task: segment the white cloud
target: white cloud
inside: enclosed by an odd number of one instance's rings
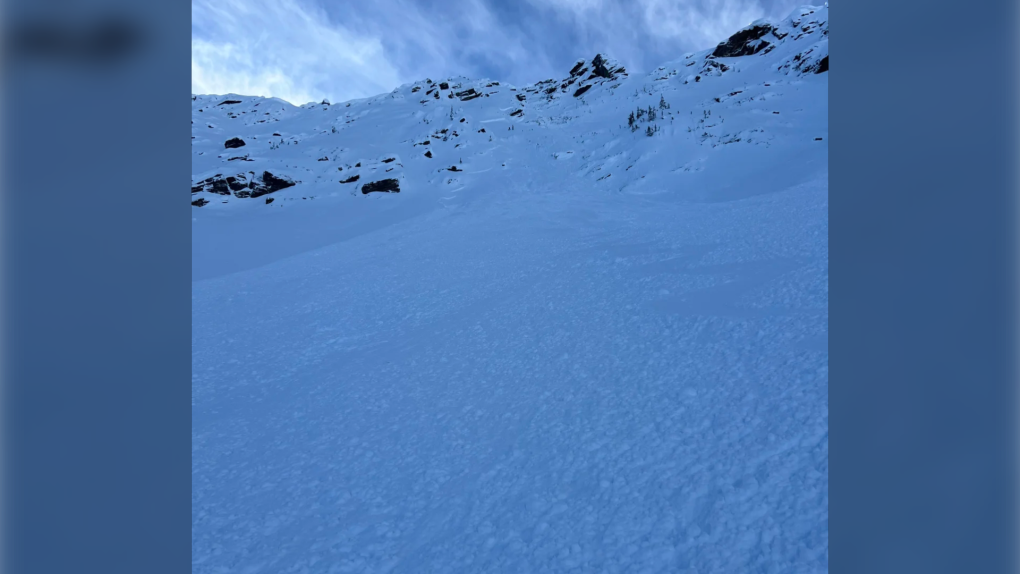
[[[645,24],[649,32],[655,36],[666,39],[682,39],[698,47],[697,50],[710,48],[749,24],[765,15],[765,11],[757,1],[727,0],[712,2],[710,12],[694,3],[684,4],[669,0],[642,0],[640,4],[642,8]]]
[[[278,97],[296,104],[329,98],[335,102],[387,92],[402,82],[396,67],[388,60],[383,46],[378,38],[357,33],[338,23],[331,22],[327,14],[319,8],[292,0],[200,0],[193,2],[192,89],[194,93],[233,93]]]

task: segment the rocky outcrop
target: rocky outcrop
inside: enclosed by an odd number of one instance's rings
[[[828,59],[827,55],[819,61],[819,65],[815,68],[814,73],[819,74],[829,71]]]
[[[239,198],[257,197],[268,194],[296,185],[295,181],[287,177],[277,176],[265,170],[261,175],[256,176],[254,171],[225,177],[220,174],[215,175],[196,184],[192,187],[192,193],[204,192],[222,195],[233,195]]]
[[[357,182],[360,178],[360,176],[359,175],[355,175],[339,182],[343,184]]]
[[[468,101],[482,96],[482,94],[478,92],[473,88],[463,91],[453,94],[462,101]]]
[[[361,190],[363,195],[374,192],[380,192],[399,193],[399,181],[396,179],[386,179],[369,183],[363,185]]]
[[[235,137],[226,141],[224,145],[226,149],[230,149],[242,147],[246,145],[243,139]]]
[[[598,53],[592,61],[594,75],[608,79],[614,78],[610,71],[606,66],[606,60]]]
[[[774,33],[775,27],[770,24],[757,24],[739,31],[724,42],[720,43],[712,53],[712,57],[739,57],[753,55],[769,47],[771,43],[764,38]]]

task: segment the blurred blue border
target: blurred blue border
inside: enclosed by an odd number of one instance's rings
[[[4,572],[23,574],[88,572],[148,574],[190,571],[190,206],[186,189],[190,184],[190,3],[109,4],[65,2],[59,5],[37,1],[4,2],[2,71],[4,298],[3,408],[4,470]]]
[[[1015,262],[1017,131],[1017,22],[1014,2],[998,1],[967,6],[947,4],[918,5],[840,0],[831,7],[830,172],[831,327],[830,340],[830,565],[832,573],[927,572],[1016,572],[1017,471],[1015,356],[1017,351]]]

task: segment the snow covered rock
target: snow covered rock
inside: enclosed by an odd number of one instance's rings
[[[391,178],[364,184],[361,189],[362,194],[368,194],[374,192],[379,192],[400,193],[399,180]]]

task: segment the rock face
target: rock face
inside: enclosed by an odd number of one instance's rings
[[[191,203],[191,205],[197,207],[201,207],[209,203],[208,199],[203,198],[199,198]]]
[[[224,145],[226,149],[238,148],[246,145],[243,139],[235,137],[226,141]]]
[[[295,181],[287,177],[277,176],[265,170],[260,176],[256,176],[254,172],[241,173],[233,176],[222,177],[221,173],[200,182],[192,187],[192,193],[204,192],[222,195],[233,195],[239,198],[257,197],[275,192],[296,185]]]
[[[594,75],[608,79],[614,78],[613,77],[610,71],[606,66],[606,62],[600,54],[597,54],[592,62]]]
[[[360,175],[355,175],[351,177],[341,181],[339,182],[343,184],[357,182],[360,179]]]
[[[383,180],[377,181],[365,184],[362,187],[362,194],[366,194],[374,192],[382,192],[399,193],[399,181],[396,179],[385,179]]]
[[[463,91],[453,94],[462,101],[468,101],[476,98],[481,97],[482,94],[478,92],[473,88]]]
[[[573,93],[574,97],[578,97],[582,95],[591,88],[591,85],[586,85],[579,88]]]
[[[816,74],[820,74],[828,71],[829,69],[828,57],[827,55],[821,59],[815,71]]]
[[[760,24],[742,30],[730,37],[727,41],[720,43],[712,53],[712,57],[737,57],[753,55],[767,48],[771,45],[764,37],[774,32],[775,28],[769,24]]]

